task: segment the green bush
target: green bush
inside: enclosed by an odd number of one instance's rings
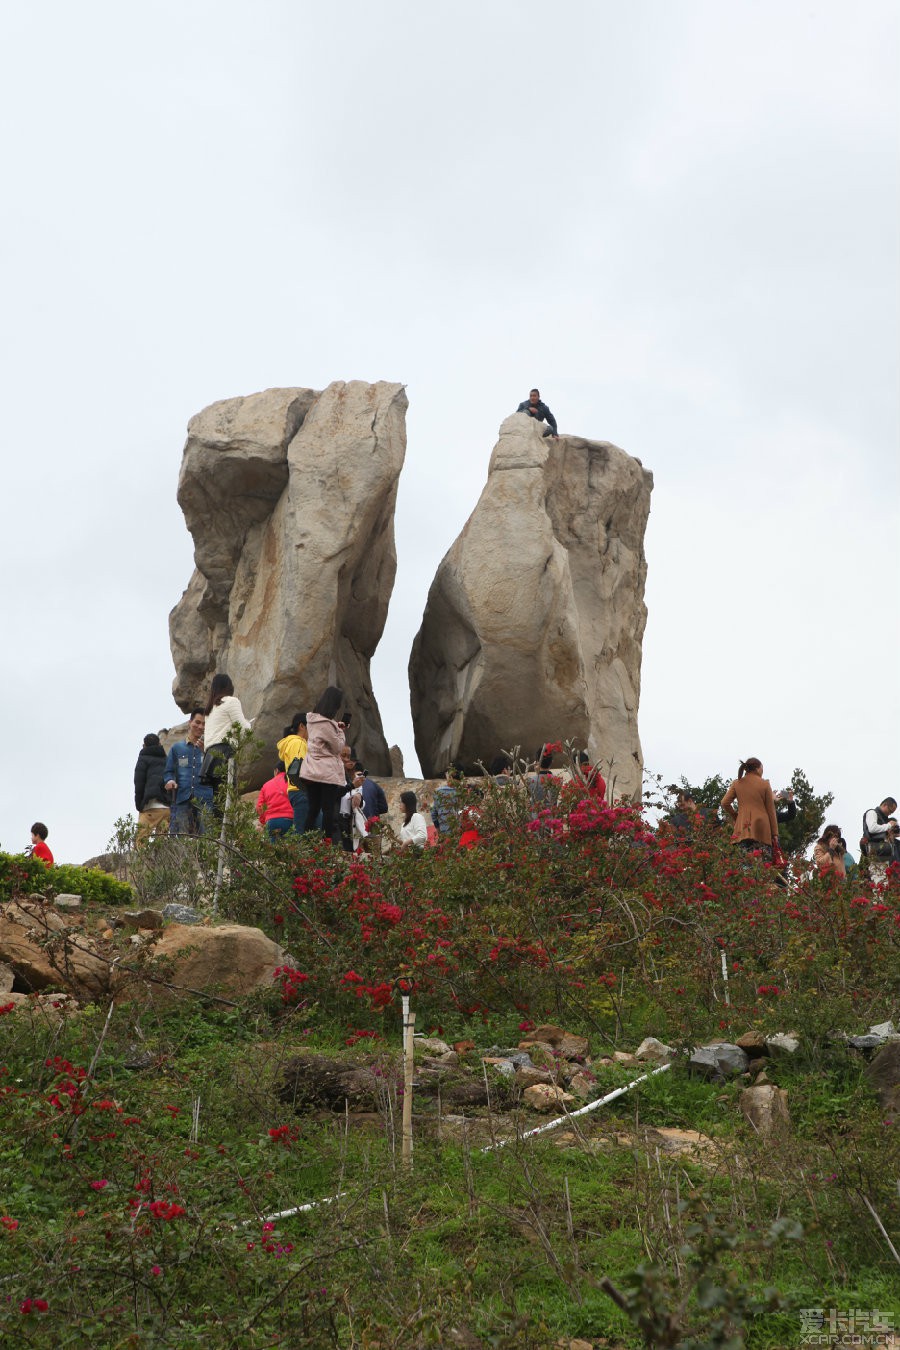
[[[21,855],[12,855],[0,852],[0,902],[6,902],[19,896],[34,892],[58,894],[67,893],[80,895],[84,901],[110,905],[123,905],[132,903],[134,894],[130,886],[101,871],[72,864],[64,864],[48,867],[38,859]]]

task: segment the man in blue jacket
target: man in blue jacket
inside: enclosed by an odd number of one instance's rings
[[[544,436],[557,436],[558,432],[556,419],[546,404],[541,401],[539,390],[535,388],[530,391],[529,399],[520,403],[516,412],[523,412],[539,421],[544,421],[548,422],[548,428],[543,432]]]
[[[368,771],[357,764],[357,769],[364,775],[361,788],[363,814],[367,820],[388,815],[388,803],[381,785],[368,777]]]
[[[203,743],[205,716],[203,709],[194,708],[191,712],[186,739],[173,744],[168,753],[164,774],[166,791],[177,789],[175,801],[171,814],[170,835],[201,835],[204,831],[204,816],[213,806],[213,790],[199,782],[204,754]]]

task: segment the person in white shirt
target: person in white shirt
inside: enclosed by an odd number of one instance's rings
[[[246,731],[251,729],[251,723],[244,715],[239,699],[234,694],[234,685],[227,673],[216,673],[211,683],[209,699],[205,712],[204,745],[204,762],[201,783],[215,792],[225,779],[226,767],[234,752],[232,746],[227,743],[229,734],[236,725]],[[219,815],[219,806],[213,803],[214,814]]]
[[[422,849],[427,845],[428,835],[426,821],[418,811],[416,794],[409,789],[401,794],[400,801],[404,816],[404,823],[400,830],[398,847],[402,849],[412,847]]]
[[[887,797],[876,807],[866,811],[863,818],[863,835],[860,842],[862,851],[867,863],[870,881],[878,883],[885,881],[888,866],[897,859],[897,844],[900,828],[893,814],[897,808],[897,801],[892,797]]]

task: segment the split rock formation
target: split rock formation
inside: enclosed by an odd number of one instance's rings
[[[483,492],[470,518],[438,568],[411,656],[409,671],[416,748],[424,776],[439,777],[450,763],[460,761],[468,770],[517,745],[530,759],[545,742],[573,738],[602,766],[618,797],[634,797],[642,791],[642,757],[637,725],[642,641],[647,613],[643,597],[647,568],[643,545],[653,479],[640,462],[612,444],[568,436],[543,438],[543,426],[524,414],[513,414],[502,423]]]
[[[190,420],[177,496],[195,545],[195,569],[185,593],[170,615],[170,642],[176,673],[172,694],[182,711],[205,701],[211,677],[218,669],[229,672],[246,713],[267,748],[248,781],[269,777],[275,742],[295,711],[309,711],[327,684],[342,686],[353,714],[350,738],[364,762],[375,773],[390,774],[391,761],[371,683],[369,664],[383,631],[396,571],[393,520],[398,481],[405,455],[405,393],[402,384],[337,381],[321,392],[303,388],[277,389],[215,403]]]

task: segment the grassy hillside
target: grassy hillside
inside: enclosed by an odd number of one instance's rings
[[[453,833],[432,851],[355,860],[311,841],[268,844],[241,816],[232,823],[216,919],[260,927],[287,952],[270,986],[241,999],[212,987],[193,993],[132,980],[128,993],[81,995],[76,1010],[0,1000],[0,1344],[44,1346],[681,1347],[800,1347],[816,1307],[836,1337],[870,1327],[900,1325],[900,1113],[883,1074],[879,1096],[867,1052],[844,1039],[900,1014],[900,891],[796,877],[787,891],[761,863],[743,864],[716,827],[698,824],[692,838],[648,829],[630,809],[610,809],[569,785],[538,814],[525,790],[493,789],[478,801],[480,843],[461,850]],[[499,1063],[549,1025],[570,1034],[571,1049],[531,1046],[535,1074],[569,1091],[568,1114],[649,1071],[626,1056],[650,1035],[676,1050],[674,1066],[606,1105],[533,1139],[522,1135],[556,1116],[530,1110],[522,1071]],[[210,899],[217,860],[211,841],[165,841],[127,859],[136,908]],[[111,926],[119,896],[88,898],[78,928],[115,971],[152,960],[153,934]],[[709,1080],[689,1073],[689,1052],[700,1043],[736,1038],[796,1032],[798,1048],[753,1055],[746,1075]],[[459,1047],[448,1056],[436,1045],[416,1053],[412,1165],[403,1165],[400,996],[408,993],[420,1031]],[[741,1093],[760,1077],[786,1091],[790,1121],[763,1137],[741,1112]],[[36,884],[7,873],[11,896]],[[177,987],[177,970],[154,972]]]

